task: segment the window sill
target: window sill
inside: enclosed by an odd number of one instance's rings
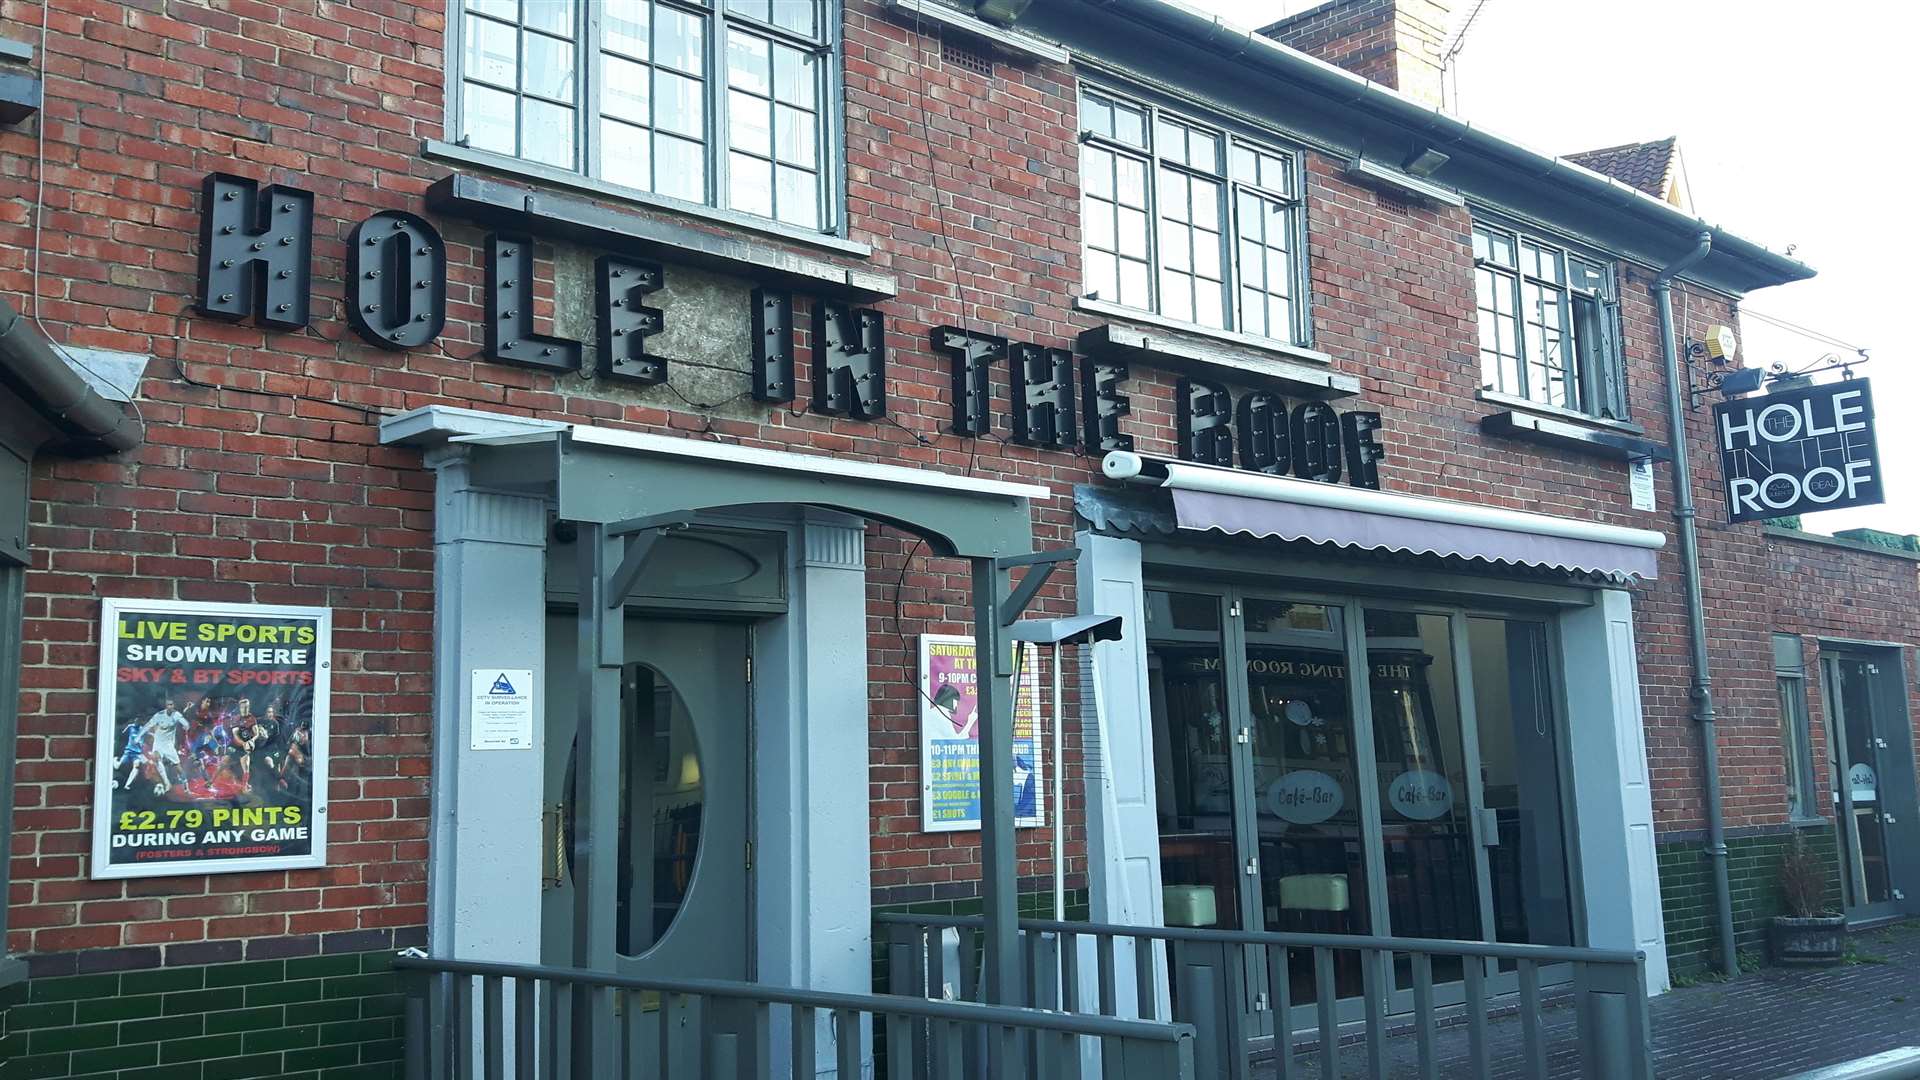
[[[1832,823],[1828,818],[1816,816],[1808,817],[1796,817],[1789,818],[1788,825],[1790,829],[1804,829],[1820,827],[1830,827]]]
[[[1515,408],[1485,415],[1480,422],[1482,432],[1493,437],[1523,441],[1612,460],[1629,461],[1644,458],[1659,461],[1671,460],[1670,450],[1664,444],[1626,432],[1632,426],[1588,419],[1583,422],[1567,419],[1551,414]]]
[[[1531,413],[1592,427],[1596,429],[1613,431],[1628,435],[1645,436],[1645,429],[1640,425],[1629,422],[1604,418],[1495,391],[1483,389],[1476,394],[1478,400],[1524,412]]]
[[[491,178],[455,172],[434,183],[426,193],[427,206],[445,216],[549,239],[563,239],[606,250],[700,267],[758,283],[858,303],[887,299],[898,294],[896,278],[751,237],[728,234],[665,215],[607,207],[584,198],[556,195]]]
[[[0,952],[0,989],[15,985],[26,980],[28,976],[28,965],[22,958]]]
[[[1109,316],[1116,320],[1082,332],[1076,342],[1079,351],[1095,357],[1144,363],[1150,366],[1242,384],[1271,386],[1302,398],[1329,400],[1356,395],[1360,389],[1358,377],[1332,370],[1330,355],[1304,348],[1238,334],[1193,327],[1114,305],[1083,298],[1075,301],[1077,310]]]
[[[681,217],[752,233],[781,242],[800,244],[841,255],[863,258],[871,257],[870,246],[830,234],[797,228],[759,217],[664,197],[494,152],[469,148],[437,140],[426,140],[422,146],[422,156],[431,160],[460,164],[548,186],[559,187],[618,202],[639,209]]]

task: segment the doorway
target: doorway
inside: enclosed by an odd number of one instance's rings
[[[1551,626],[1544,618],[1229,587],[1150,583],[1146,591],[1147,644],[1165,917],[1169,925],[1300,933],[1362,934],[1571,945],[1575,922],[1562,735],[1548,660]],[[1343,1010],[1358,1013],[1364,979],[1357,953],[1341,952],[1333,981]],[[1311,955],[1296,949],[1288,980],[1293,1003],[1304,1011],[1317,999]],[[1247,998],[1258,1015],[1266,1010],[1261,950],[1250,952]],[[1410,1008],[1411,970],[1394,972],[1394,1006]],[[1436,979],[1455,983],[1464,976],[1459,959],[1435,963]],[[1509,967],[1488,966],[1490,981],[1513,980]],[[1255,1015],[1249,1027],[1272,1034],[1272,1018]],[[1459,999],[1458,986],[1442,989],[1439,1000]]]
[[[1916,909],[1909,896],[1920,897],[1914,878],[1920,869],[1920,826],[1916,825],[1915,772],[1901,653],[1894,649],[1856,650],[1827,648],[1822,658],[1830,761],[1845,912],[1852,923],[1892,918]]]
[[[588,835],[585,812],[576,799],[578,772],[578,695],[574,664],[576,617],[569,613],[548,616],[548,685],[541,943],[543,964],[575,967],[576,893],[573,870],[585,849],[616,852],[615,969],[625,976],[750,981],[754,974],[751,843],[750,624],[627,615],[621,684],[620,807],[618,837],[597,839]],[[644,994],[628,1020],[629,1038],[642,1041],[640,1060],[657,1060],[648,1041],[658,1038],[660,1000]]]

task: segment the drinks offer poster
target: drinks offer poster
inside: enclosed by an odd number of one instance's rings
[[[919,640],[919,689],[921,720],[922,830],[928,832],[977,830],[981,827],[980,752],[978,737],[978,665],[972,636],[922,634]],[[1029,643],[1017,656],[1018,690],[1014,697],[1014,788],[1017,827],[1038,827],[1045,823],[1041,794],[1044,789],[1042,752],[1038,716],[1038,649]]]
[[[324,865],[331,616],[325,608],[109,599],[103,601],[92,877],[113,878],[317,867]]]

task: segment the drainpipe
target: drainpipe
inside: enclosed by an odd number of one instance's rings
[[[1650,288],[1656,303],[1664,359],[1675,499],[1673,514],[1679,536],[1691,646],[1693,714],[1702,740],[1703,788],[1707,830],[1706,847],[1714,885],[1720,968],[1727,976],[1739,972],[1734,931],[1721,796],[1715,712],[1712,695],[1696,527],[1697,511],[1692,494],[1681,375],[1671,298],[1671,280],[1706,257],[1712,249],[1712,233],[1700,232],[1695,249],[1657,274]]]
[[[50,342],[33,328],[28,317],[19,314],[4,298],[0,298],[0,381],[14,386],[38,412],[48,417],[65,440],[80,443],[90,451],[121,452],[140,444],[144,428],[138,420],[124,414],[119,406],[102,397],[60,359]]]

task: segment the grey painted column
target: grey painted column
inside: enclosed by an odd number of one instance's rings
[[[755,639],[757,801],[756,847],[760,981],[848,993],[871,992],[872,962],[866,594],[863,523],[854,517],[808,508],[791,531],[787,558],[792,588],[788,616],[760,624]],[[816,1074],[831,1075],[836,1069],[834,1033],[828,1016],[818,1017]],[[775,1014],[774,1046],[785,1045],[785,1015]],[[863,1031],[862,1062],[871,1061],[870,1031]]]
[[[974,614],[980,759],[982,891],[986,933],[985,952],[985,999],[989,1004],[1023,1005],[1022,976],[1017,945],[1018,889],[1013,774],[1013,724],[1011,688],[1002,670],[1010,667],[1010,655],[1003,655],[1002,599],[1006,595],[1008,575],[992,558],[971,558]],[[990,1047],[998,1049],[999,1040],[990,1038]]]
[[[429,940],[434,955],[514,963],[540,963],[540,863],[544,749],[544,600],[547,512],[544,500],[477,490],[471,486],[466,449],[447,447],[428,451],[425,463],[436,471],[435,532],[434,702],[431,847],[429,873]],[[489,667],[533,670],[534,747],[523,750],[471,751],[471,670]]]

